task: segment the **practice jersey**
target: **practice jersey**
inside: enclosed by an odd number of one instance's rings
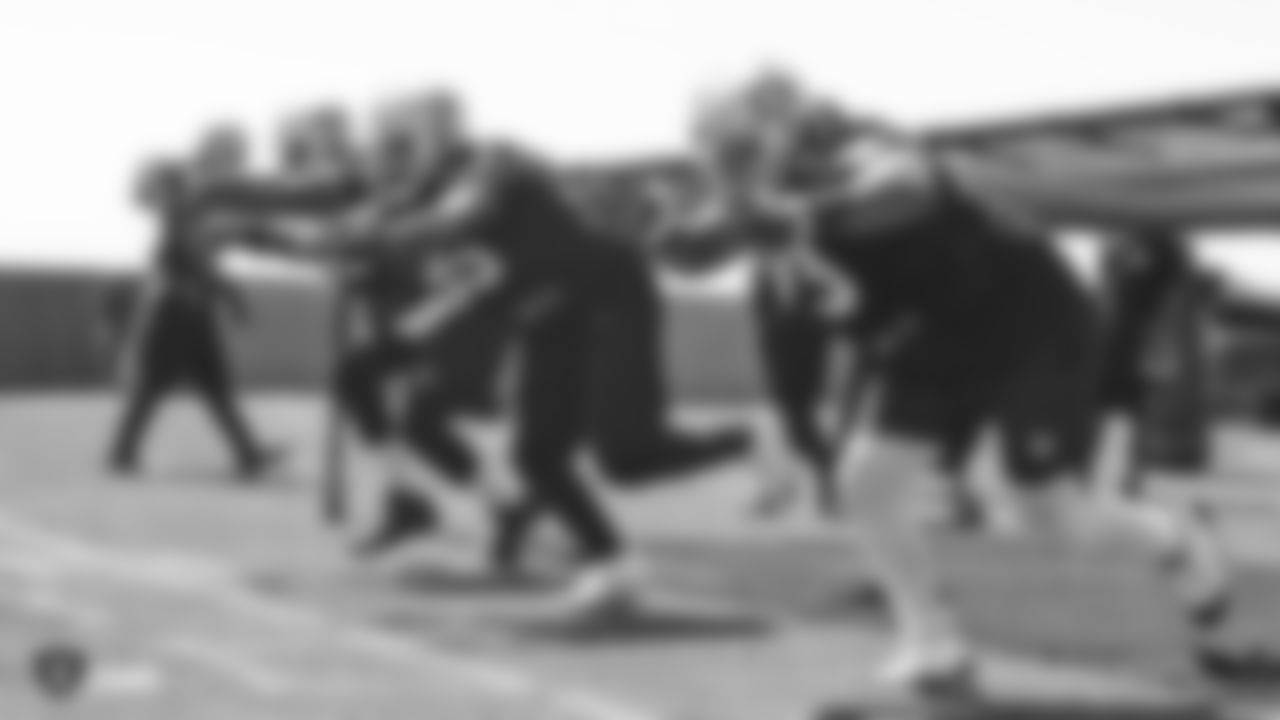
[[[223,280],[216,252],[212,250],[199,234],[199,226],[207,210],[198,197],[188,196],[174,199],[159,210],[160,240],[152,261],[152,278],[155,288],[152,297],[166,317],[200,318],[211,313],[219,302]]]
[[[861,318],[897,318],[912,327],[910,345],[930,351],[917,353],[920,362],[929,365],[929,372],[962,376],[1013,354],[1046,332],[1052,333],[1056,318],[1075,319],[1088,305],[1087,296],[1047,238],[1032,237],[1003,225],[955,188],[945,176],[934,175],[932,198],[879,227],[869,228],[856,221],[869,209],[860,202],[876,203],[874,182],[893,183],[893,173],[915,173],[926,169],[918,166],[872,168],[872,173],[885,173],[881,179],[853,176],[864,171],[859,166],[825,166],[810,159],[804,169],[798,191],[832,195],[852,186],[850,199],[822,202],[812,221],[811,235],[817,251],[843,271],[858,289]]]
[[[517,149],[506,147],[478,148],[452,178],[453,186],[440,189],[440,194],[447,194],[461,185],[479,184],[484,201],[476,211],[455,229],[457,245],[465,245],[487,253],[501,268],[503,279],[498,293],[522,299],[539,292],[589,280],[592,251],[600,245],[601,237],[585,220],[579,208],[567,196],[561,179],[551,168]],[[427,253],[439,252],[428,248]]]

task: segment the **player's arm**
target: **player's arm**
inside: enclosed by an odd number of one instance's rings
[[[498,287],[506,277],[506,270],[498,256],[479,245],[473,245],[461,251],[455,251],[448,260],[430,259],[426,261],[438,263],[433,273],[438,279],[423,299],[401,314],[396,323],[396,329],[403,339],[418,342],[430,339],[475,303]]]
[[[361,200],[364,193],[360,183],[353,178],[294,179],[288,178],[252,178],[224,184],[207,195],[201,230],[205,235],[221,237],[241,249],[298,260],[318,259],[326,255],[321,246],[332,243],[332,230],[335,218]]]
[[[676,269],[689,273],[711,272],[738,258],[758,242],[770,242],[788,233],[789,225],[783,218],[762,208],[756,200],[754,191],[723,177],[714,170],[704,170],[705,193],[691,202],[675,188],[657,185],[650,187],[650,196],[658,208],[659,218],[649,243],[657,256]]]
[[[319,219],[257,213],[243,213],[232,211],[206,212],[192,230],[209,243],[289,260],[322,260],[330,256],[326,245],[332,232],[325,223]]]
[[[224,182],[210,191],[204,201],[218,210],[229,212],[315,216],[331,215],[350,207],[363,197],[362,185],[354,178],[327,177],[322,178],[257,177]]]
[[[391,188],[348,219],[345,225],[350,236],[358,236],[371,233],[391,243],[405,244],[422,243],[432,244],[469,237],[491,217],[498,205],[506,171],[501,160],[493,153],[485,153],[473,161],[440,197],[425,203],[418,199],[416,189],[411,187]]]
[[[715,271],[739,256],[745,248],[741,228],[727,216],[726,210],[712,205],[707,205],[684,217],[667,217],[653,233],[651,243],[652,250],[665,265],[687,273],[697,274]]]

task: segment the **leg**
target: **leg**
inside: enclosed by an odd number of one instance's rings
[[[259,443],[236,400],[229,374],[223,344],[215,329],[209,327],[197,345],[186,350],[192,367],[191,376],[196,389],[204,401],[213,419],[234,453],[241,473],[246,477],[256,476],[268,468],[276,457]]]
[[[430,496],[411,488],[403,476],[411,470],[407,467],[408,460],[396,443],[392,414],[387,406],[384,388],[389,375],[395,368],[393,351],[378,342],[351,351],[339,363],[336,386],[338,402],[344,413],[352,420],[357,432],[379,457],[384,467],[383,487],[378,495],[380,508],[375,514],[374,529],[357,543],[357,551],[366,555],[380,554],[431,531],[438,525],[438,511]]]
[[[819,507],[829,514],[835,511],[836,500],[830,465],[832,458],[831,442],[819,423],[820,406],[832,348],[833,333],[803,307],[785,306],[772,287],[761,282],[756,285],[753,305],[767,395],[774,409],[784,437],[791,448],[807,465],[807,471],[817,482]],[[771,512],[786,504],[794,489],[794,485],[788,485],[766,495],[762,511]]]
[[[938,451],[935,443],[902,435],[872,431],[852,436],[843,449],[837,471],[850,508],[843,516],[887,601],[896,636],[895,647],[879,678],[889,684],[923,687],[946,686],[967,675],[969,650],[944,600],[929,528],[919,521],[920,501],[934,490],[934,484],[945,481],[938,471]]]
[[[160,403],[173,384],[174,368],[170,359],[159,353],[148,353],[144,347],[141,356],[129,374],[123,413],[118,423],[110,451],[109,463],[116,472],[129,473],[136,469],[140,447],[144,443],[147,431]]]
[[[445,480],[460,487],[470,486],[475,481],[478,470],[478,461],[472,449],[461,436],[454,424],[458,413],[446,393],[434,382],[410,390],[404,430],[407,442],[421,459],[433,468]]]
[[[404,416],[404,429],[406,440],[418,455],[449,481],[460,486],[474,485],[479,479],[480,464],[474,450],[459,433],[455,423],[463,417],[494,415],[499,385],[507,364],[512,325],[505,302],[493,302],[474,309],[468,321],[452,328],[454,332],[421,351],[413,364],[422,371],[420,380],[414,382],[408,394]]]
[[[372,445],[384,442],[391,433],[391,422],[383,402],[382,381],[387,362],[385,353],[372,344],[349,350],[338,363],[335,386],[336,400],[343,413],[352,423],[357,433],[363,441]]]
[[[1002,366],[984,353],[974,356],[975,349],[956,334],[918,335],[903,342],[881,371],[877,397],[860,432],[847,435],[838,470],[848,509],[844,514],[883,589],[895,625],[896,647],[880,676],[884,682],[929,691],[967,688],[972,666],[968,641],[962,636],[941,591],[940,569],[935,558],[935,524],[925,521],[930,502],[959,478],[947,476],[956,469],[955,456],[984,424],[986,401],[991,389],[991,378],[1003,377]],[[958,538],[948,532],[944,542],[953,543]]]
[[[955,437],[949,438],[942,452],[940,464],[947,481],[942,489],[939,513],[942,527],[963,531],[974,531],[985,527],[1007,533],[1012,532],[1018,527],[1018,522],[1006,512],[998,512],[988,504],[993,498],[994,482],[992,478],[981,478],[987,482],[981,486],[978,479],[970,475],[970,461],[981,437],[980,427],[973,426],[962,429]]]
[[[631,249],[601,244],[591,260],[592,276],[566,303],[593,312],[590,349],[591,363],[585,370],[590,383],[588,422],[596,454],[603,467],[618,482],[639,484],[694,472],[739,456],[749,448],[749,437],[744,429],[730,428],[694,433],[673,428],[670,416],[672,402],[667,384],[663,339],[662,305],[652,274],[643,257]]]
[[[515,464],[528,489],[531,512],[546,512],[560,521],[574,539],[583,570],[580,601],[593,602],[615,595],[622,585],[621,568],[623,545],[620,533],[575,466],[576,455],[581,443],[586,389],[582,379],[588,319],[585,313],[564,311],[539,323],[527,336],[517,400]]]
[[[1093,377],[1088,358],[1082,351],[1051,343],[1011,383],[1000,421],[1005,436],[1008,462],[1030,528],[1057,530],[1059,534],[1077,542],[1117,541],[1138,545],[1152,553],[1162,566],[1172,570],[1192,620],[1201,625],[1215,624],[1226,609],[1228,578],[1226,561],[1206,516],[1195,508],[1181,508],[1159,504],[1152,498],[1128,494],[1092,492],[1086,481],[1098,417],[1089,391]],[[1088,338],[1083,336],[1075,345],[1088,347]]]
[[[1122,338],[1113,337],[1104,357],[1101,382],[1100,408],[1103,412],[1091,476],[1094,489],[1105,497],[1117,498],[1137,494],[1142,483],[1145,461],[1143,430],[1147,394],[1140,367],[1140,348]]]

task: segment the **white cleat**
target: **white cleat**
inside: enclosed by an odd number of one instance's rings
[[[640,595],[635,571],[617,562],[585,567],[574,580],[568,589],[566,603],[575,614],[591,620],[606,620],[623,619],[634,616],[640,608]]]
[[[1232,602],[1232,588],[1230,567],[1224,552],[1218,546],[1212,526],[1212,519],[1203,512],[1194,513],[1184,532],[1181,547],[1167,558],[1168,568],[1175,575],[1192,620],[1199,629],[1211,630],[1221,625],[1230,611]]]
[[[876,681],[880,685],[927,699],[944,699],[970,697],[978,690],[977,664],[971,653],[959,643],[938,644],[933,648],[902,648],[876,673]]]

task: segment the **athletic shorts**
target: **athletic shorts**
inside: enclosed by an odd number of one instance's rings
[[[1084,312],[1048,318],[1040,328],[1002,334],[990,330],[968,335],[954,332],[923,333],[904,346],[888,364],[876,426],[887,435],[928,442],[936,448],[940,470],[953,470],[957,455],[964,456],[983,431],[993,428],[1000,437],[1010,478],[1018,484],[1036,484],[1081,473],[1088,465],[1093,445],[1097,403],[1098,352],[1101,340],[1098,324]]]
[[[138,372],[142,380],[153,385],[168,387],[185,386],[204,388],[212,392],[228,392],[230,381],[225,345],[215,317],[210,313],[173,314],[161,312],[143,334],[137,354]]]

